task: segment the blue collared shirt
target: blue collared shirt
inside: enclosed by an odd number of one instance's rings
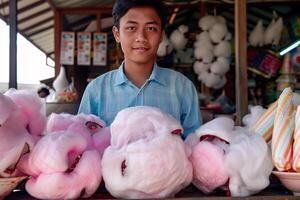
[[[163,111],[170,114],[180,122],[184,130],[184,138],[189,134],[194,132],[202,123],[199,107],[197,92],[193,84],[190,80],[180,73],[169,69],[159,67],[156,63],[154,66],[151,75],[141,88],[136,87],[133,83],[129,81],[124,73],[123,64],[117,69],[106,73],[98,77],[88,84],[82,98],[78,113],[93,114],[98,116],[109,125],[112,123],[117,113],[126,107],[141,106],[150,106],[157,107]]]

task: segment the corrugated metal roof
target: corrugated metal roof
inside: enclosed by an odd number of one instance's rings
[[[106,5],[112,5],[116,0],[18,0],[18,31],[46,54],[49,55],[54,56],[54,8],[83,7],[90,7]],[[88,15],[69,15],[65,17],[68,24],[75,31],[81,31],[85,29],[94,18]],[[248,17],[249,21],[248,28],[253,28],[258,18],[264,17],[267,24],[272,17],[272,8],[263,9],[261,8],[255,7],[248,10]],[[223,3],[232,4],[235,0],[192,0],[188,1],[176,0],[164,0],[168,5],[181,4],[179,5],[189,2],[190,4],[197,3],[202,1],[216,4]],[[9,23],[8,17],[9,15],[9,0],[0,0],[0,18]],[[222,14],[228,21],[229,25],[233,29],[234,25],[233,6],[226,9],[222,9],[222,12],[217,14]],[[249,0],[248,2],[254,3],[265,2],[271,2],[267,0],[258,1],[260,0]],[[284,13],[288,12],[290,8],[282,8],[283,10],[278,12]],[[186,15],[178,16],[178,21],[180,22]],[[282,1],[270,1],[273,2],[298,2],[300,1]]]
[[[22,0],[18,2],[17,6],[18,14],[18,31],[46,54],[48,54],[54,51],[54,12],[50,5],[48,1],[42,0]],[[9,23],[8,17],[9,15],[9,0],[0,0],[0,16],[5,22]]]
[[[53,1],[57,8],[58,7],[62,8],[65,7],[83,7],[96,6],[107,5],[111,5],[116,1],[114,0],[83,0],[67,0],[69,1],[63,0],[53,0]]]
[[[55,0],[51,1],[43,0],[19,0],[17,5],[18,15],[18,32],[22,34],[25,37],[46,54],[49,55],[54,56],[54,8],[81,7],[86,7],[106,5],[112,5],[114,2],[114,0],[101,0],[103,1],[95,0]],[[84,15],[68,15],[66,18],[67,22],[72,25],[78,30],[83,28],[87,26],[89,22],[85,22],[82,20],[88,16]],[[9,23],[9,0],[0,0],[0,17],[7,23]],[[77,25],[76,22],[80,22]]]

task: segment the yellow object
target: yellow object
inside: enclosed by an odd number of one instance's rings
[[[2,199],[9,195],[17,186],[21,181],[27,178],[27,176],[19,176],[21,177],[4,178],[0,178],[0,199]]]

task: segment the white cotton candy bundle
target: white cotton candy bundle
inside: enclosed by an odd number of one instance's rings
[[[194,56],[197,60],[193,67],[195,72],[198,76],[198,80],[210,88],[219,89],[225,85],[227,81],[225,75],[228,71],[230,67],[229,62],[229,58],[231,54],[231,47],[229,41],[232,37],[227,28],[225,18],[221,16],[215,16],[207,15],[199,20],[199,26],[203,31],[196,36],[196,40],[194,44]]]
[[[264,35],[264,43],[265,45],[273,43],[272,42],[272,40],[274,36],[274,27],[273,29],[275,22],[275,21],[273,18],[272,20],[266,29]]]
[[[220,23],[218,23],[214,25],[209,31],[209,35],[211,39],[214,43],[218,43],[222,41],[224,38],[225,40],[226,35],[228,34],[228,30],[226,24]]]
[[[248,128],[250,129],[254,127],[255,124],[264,113],[265,113],[266,109],[265,109],[261,106],[252,106],[250,109],[250,113],[244,116],[242,120],[243,124]]]
[[[186,45],[188,40],[185,36],[185,32],[186,34],[188,31],[188,27],[185,25],[180,25],[177,29],[172,32],[170,36],[170,40],[174,49],[179,50],[180,50],[184,49]]]
[[[196,40],[194,44],[194,47],[197,48],[206,48],[213,51],[214,47],[210,39],[208,32],[204,31],[203,32],[199,34],[196,36]]]
[[[205,83],[207,78],[208,78],[209,74],[209,72],[208,71],[204,71],[199,74],[198,75],[197,79],[202,82]]]
[[[202,30],[207,31],[216,23],[217,23],[217,18],[215,16],[209,15],[207,15],[203,17],[199,20],[198,25]]]
[[[218,75],[223,75],[228,71],[230,67],[229,64],[228,59],[227,59],[223,57],[218,57],[216,61],[212,63],[211,68],[210,67],[211,72],[212,72]]]
[[[161,57],[165,56],[171,53],[173,49],[173,47],[170,41],[166,35],[164,33],[163,39],[159,45],[159,47],[157,51],[157,55]]]
[[[277,14],[274,10],[273,12],[273,16],[272,20],[266,29],[264,33],[264,44],[267,45],[269,44],[278,45],[281,37],[281,33],[283,29],[283,20],[280,16],[279,18]]]
[[[256,46],[262,47],[264,43],[264,29],[262,20],[259,20],[257,23],[257,24],[251,33],[250,32],[249,41],[250,45],[254,47],[258,47]]]
[[[208,73],[208,75],[204,82],[204,83],[207,87],[211,88],[215,85],[216,85],[221,81],[221,77],[219,75],[212,73]]]
[[[193,69],[196,74],[199,74],[203,72],[208,71],[209,67],[210,69],[210,64],[206,64],[202,62],[198,61],[196,61],[193,65]]]
[[[226,19],[222,16],[215,16],[217,23],[221,23],[226,24]]]
[[[272,44],[274,45],[278,45],[280,41],[281,37],[281,35],[283,28],[283,20],[280,16],[280,19],[279,17],[275,23],[274,28],[275,33]]]
[[[221,79],[219,83],[214,85],[213,88],[216,89],[220,89],[225,86],[225,85],[227,81],[226,77],[224,76],[220,76],[220,80]]]
[[[226,57],[226,58],[230,56],[231,54],[231,50],[230,43],[228,41],[224,40],[222,41],[216,45],[214,46],[214,50],[213,52],[216,57]]]
[[[232,196],[248,196],[257,193],[269,185],[269,177],[271,173],[273,168],[271,156],[271,152],[268,146],[262,137],[244,128],[236,128],[235,132],[236,137],[230,142],[230,147],[226,156],[224,163],[228,172],[230,177],[229,186],[230,191]]]
[[[209,48],[205,48],[204,46],[202,47],[196,48],[194,51],[194,55],[196,59],[200,60],[205,63],[207,64],[212,62],[212,61],[214,57],[213,53],[212,52]]]

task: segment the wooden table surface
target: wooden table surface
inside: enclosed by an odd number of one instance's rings
[[[265,189],[259,193],[255,195],[247,197],[226,197],[225,192],[219,190],[209,195],[204,194],[192,185],[189,186],[180,192],[173,198],[169,198],[167,199],[186,200],[194,200],[198,199],[205,200],[241,200],[239,199],[248,200],[300,200],[300,196],[293,196],[293,194],[285,188],[279,183],[272,183]],[[20,191],[16,191],[9,195],[6,199],[9,200],[36,200],[36,198],[30,196],[25,190],[21,189]],[[98,199],[116,199],[110,195],[105,189],[103,184],[92,197],[88,198],[89,199],[97,200]]]

